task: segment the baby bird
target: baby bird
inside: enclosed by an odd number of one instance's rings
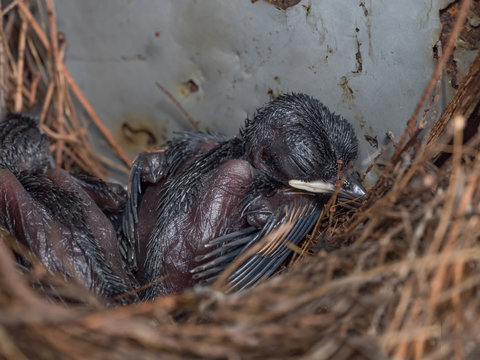
[[[113,216],[123,210],[126,195],[121,186],[105,183],[99,179],[89,176],[75,177],[63,170],[51,167],[53,162],[49,153],[49,142],[45,135],[40,132],[37,120],[27,115],[9,114],[0,123],[0,225],[7,229],[14,237],[37,256],[49,270],[63,274],[67,278],[74,278],[100,295],[110,300],[127,292],[133,287],[122,263],[115,229],[107,216]],[[131,297],[124,297],[120,302],[133,301]]]
[[[198,283],[210,283],[234,260],[260,242],[273,238],[246,260],[227,278],[232,291],[244,289],[269,276],[283,264],[292,251],[288,244],[297,244],[313,229],[323,207],[335,189],[340,159],[346,166],[357,158],[358,143],[352,126],[340,116],[333,114],[319,101],[304,94],[286,94],[259,109],[252,120],[248,120],[238,136],[229,139],[223,136],[200,133],[184,133],[169,143],[166,150],[140,154],[134,162],[130,178],[130,192],[123,219],[121,248],[125,261],[140,283],[147,288],[140,294],[143,299],[151,299],[161,295],[180,292]],[[366,194],[357,172],[348,173],[338,196],[351,199]]]

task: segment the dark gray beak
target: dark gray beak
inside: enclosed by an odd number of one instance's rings
[[[352,200],[356,198],[360,198],[366,194],[366,191],[362,184],[358,172],[353,172],[348,175],[339,191],[339,198],[345,200]],[[305,190],[309,192],[330,194],[334,192],[336,186],[332,183],[319,180],[320,181],[314,181],[306,182],[299,180],[290,180],[288,184],[294,188]]]
[[[351,200],[362,197],[366,194],[366,189],[362,186],[360,175],[356,171],[349,174],[345,180],[339,192],[339,198],[347,200]]]

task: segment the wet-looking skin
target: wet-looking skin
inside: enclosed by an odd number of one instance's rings
[[[228,139],[223,136],[200,133],[185,133],[170,142],[165,151],[141,153],[134,163],[130,179],[130,193],[123,222],[122,252],[129,267],[141,284],[150,286],[140,294],[146,300],[160,295],[179,292],[198,283],[208,283],[215,279],[234,259],[262,239],[280,229],[285,229],[276,243],[262,249],[230,275],[229,280],[232,290],[243,289],[272,274],[292,252],[286,242],[297,244],[311,231],[323,207],[334,190],[340,159],[345,167],[357,158],[358,143],[352,126],[340,116],[333,114],[318,100],[303,94],[290,94],[281,96],[258,110],[253,119],[248,120],[238,136]],[[356,172],[350,172],[338,194],[346,199],[363,196],[365,191]]]

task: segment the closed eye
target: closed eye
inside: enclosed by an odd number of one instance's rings
[[[309,150],[304,153],[296,153],[292,156],[290,156],[291,160],[296,167],[303,173],[306,175],[308,175],[315,171],[317,166],[319,165],[315,163],[313,153],[308,149]]]
[[[303,173],[301,174],[306,174],[307,172],[306,164],[305,163],[304,159],[300,159],[297,157],[291,157],[291,162],[293,166],[297,168],[298,172]]]

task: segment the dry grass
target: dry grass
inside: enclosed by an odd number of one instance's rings
[[[96,299],[74,284],[66,284],[37,265],[32,272],[24,274],[19,269],[5,244],[15,244],[11,237],[3,233],[0,248],[0,358],[11,359],[40,358],[107,359],[148,358],[184,359],[189,358],[313,358],[317,359],[388,358],[437,359],[472,356],[480,350],[480,281],[478,265],[480,258],[480,175],[479,134],[463,145],[462,132],[465,121],[461,114],[453,118],[440,141],[428,144],[417,139],[426,121],[415,121],[438,81],[442,66],[442,59],[403,135],[396,144],[394,153],[361,209],[347,211],[332,203],[326,209],[309,244],[310,250],[319,242],[338,249],[332,252],[306,252],[295,259],[286,271],[247,291],[227,295],[218,290],[201,288],[181,295],[162,297],[153,302],[108,309]],[[28,95],[35,91],[34,101],[44,101],[44,123],[55,142],[53,148],[60,165],[83,166],[82,157],[95,158],[76,152],[92,150],[78,148],[69,137],[89,139],[74,119],[74,104],[68,100],[71,92],[78,96],[62,62],[62,45],[55,47],[50,40],[56,36],[50,26],[50,39],[45,31],[37,30],[22,1],[16,1],[16,19],[7,34],[10,17],[4,19],[4,44],[9,46],[7,61],[12,70],[4,80],[5,98],[10,107],[19,103],[24,111],[31,104]],[[25,62],[20,101],[17,93],[21,51],[12,51],[12,44],[22,45],[22,36],[26,37],[25,44],[41,41],[42,53]],[[453,155],[441,169],[432,165],[432,159],[449,139],[454,139],[448,149]],[[105,174],[101,158],[96,163],[99,176]],[[34,83],[36,70],[47,75]],[[436,104],[434,91],[429,107]],[[54,298],[71,300],[62,303]],[[448,46],[443,55],[448,58]],[[48,9],[52,2],[45,0]]]
[[[0,73],[1,82],[0,95],[2,110],[12,112],[34,112],[39,114],[42,128],[50,138],[52,143],[51,150],[57,165],[69,170],[75,169],[89,172],[101,178],[105,178],[107,171],[128,174],[130,164],[130,160],[101,121],[71,76],[63,61],[67,45],[63,35],[57,32],[53,0],[36,0],[29,6],[30,1],[12,1],[2,12],[1,22]],[[114,161],[95,152],[91,145],[91,140],[87,131],[92,124],[98,129],[118,161]]]

